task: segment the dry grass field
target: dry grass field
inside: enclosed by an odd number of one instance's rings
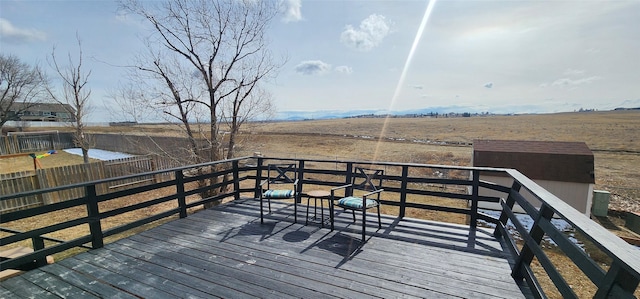
[[[494,139],[585,142],[594,153],[595,163],[596,189],[610,191],[612,195],[611,208],[618,210],[640,210],[640,173],[636,170],[640,163],[640,111],[619,111],[533,115],[475,117],[469,118],[362,118],[252,124],[244,130],[254,135],[245,136],[243,148],[248,155],[252,151],[259,151],[268,156],[294,155],[333,158],[356,158],[364,160],[378,160],[459,165],[470,165],[472,150],[471,144],[474,139]]]

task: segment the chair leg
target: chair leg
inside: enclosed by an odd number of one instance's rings
[[[271,214],[271,211],[270,198],[268,198],[268,206],[269,214]]]
[[[260,197],[260,212],[261,220],[261,224],[264,224],[263,209],[263,199],[264,198]]]
[[[294,197],[294,223],[298,224],[297,223],[297,197]]]
[[[306,216],[305,226],[306,225],[308,225],[309,211],[309,207],[310,199],[308,196],[307,201]]]
[[[352,215],[354,224],[356,222],[355,211],[356,210],[352,210]]]
[[[364,244],[366,237],[366,209],[363,208],[362,213],[362,241]]]
[[[378,218],[378,228],[381,229],[381,220],[380,211],[380,207],[378,204],[377,208]]]
[[[331,231],[335,230],[334,229],[334,211],[333,200],[331,200],[329,204],[330,221],[331,225]]]

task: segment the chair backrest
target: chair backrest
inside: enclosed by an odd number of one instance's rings
[[[271,189],[270,184],[293,184],[297,179],[297,168],[295,162],[290,164],[269,164],[267,170],[267,189]]]
[[[385,172],[381,169],[371,169],[360,167],[356,167],[352,179],[352,188],[355,189],[369,192],[378,190],[382,188],[382,177]]]

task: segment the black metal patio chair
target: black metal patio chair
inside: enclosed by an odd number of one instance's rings
[[[345,210],[351,210],[353,217],[353,222],[356,223],[355,210],[362,211],[362,242],[365,243],[366,231],[366,209],[377,208],[378,224],[378,229],[381,229],[380,204],[380,193],[385,190],[382,187],[382,180],[383,170],[379,169],[369,169],[356,166],[356,170],[352,177],[352,183],[331,189],[331,199],[330,212],[331,230],[334,230],[334,211],[335,207],[339,207]],[[345,197],[336,196],[336,191],[345,189]],[[354,196],[353,190],[359,190],[362,195]]]
[[[261,223],[264,223],[264,218],[263,203],[265,199],[267,200],[269,213],[271,213],[271,200],[275,200],[294,199],[294,223],[297,223],[297,209],[298,195],[297,190],[298,186],[297,171],[296,164],[292,163],[293,164],[269,164],[267,168],[267,179],[261,182],[260,187],[260,209]]]

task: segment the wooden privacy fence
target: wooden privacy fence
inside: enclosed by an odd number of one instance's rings
[[[73,141],[73,137],[71,133],[44,132],[40,134],[36,133],[25,135],[0,136],[0,155],[4,155],[42,151],[57,149],[69,148],[74,147]]]
[[[172,163],[158,156],[137,156],[128,158],[84,164],[73,165],[7,174],[0,174],[0,193],[4,195],[74,184],[85,182],[149,172],[159,169],[158,165],[169,168]],[[48,193],[16,198],[0,202],[0,213],[23,209],[46,204],[50,204],[85,196],[85,188],[70,188]],[[111,181],[107,183],[95,185],[97,194],[105,194],[111,192],[173,179],[170,175],[147,175]]]

